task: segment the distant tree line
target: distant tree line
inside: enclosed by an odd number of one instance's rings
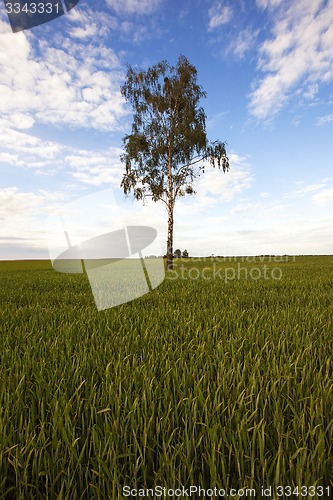
[[[189,253],[188,252],[186,248],[184,251],[179,250],[181,249],[176,249],[173,253],[173,258],[187,258],[189,257]],[[167,254],[163,255],[164,260],[165,259],[167,259]]]

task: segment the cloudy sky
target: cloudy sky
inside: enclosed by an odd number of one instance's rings
[[[123,136],[131,130],[131,109],[122,98],[119,89],[124,80],[127,63],[144,69],[164,59],[175,65],[180,54],[184,54],[197,68],[199,82],[208,94],[203,103],[207,117],[207,132],[210,140],[226,140],[231,167],[228,174],[208,168],[196,184],[197,196],[178,200],[175,212],[175,248],[188,249],[190,255],[325,254],[333,252],[333,0],[80,0],[78,6],[69,13],[51,22],[20,33],[12,33],[3,4],[0,5],[0,130],[0,258],[49,258],[47,232],[54,211],[61,208],[65,214],[69,204],[92,195],[96,201],[99,191],[112,189],[118,206],[132,223],[143,222],[158,227],[162,239],[166,239],[166,215],[164,207],[157,204],[142,205],[124,197],[119,187],[123,169],[120,159]],[[86,216],[82,207],[83,225]]]

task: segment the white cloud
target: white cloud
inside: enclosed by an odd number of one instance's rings
[[[263,207],[261,203],[250,202],[246,202],[248,203],[240,202],[242,203],[238,203],[232,210],[232,213],[241,213],[245,212],[246,213],[250,211],[251,210],[257,210]]]
[[[249,29],[245,29],[239,33],[235,39],[231,42],[226,51],[226,53],[232,52],[234,54],[242,60],[246,53],[254,47],[259,31],[253,31]]]
[[[206,124],[208,129],[215,127],[216,125],[225,119],[226,115],[230,114],[229,113],[229,111],[223,111],[212,115],[207,119]]]
[[[278,12],[272,10],[278,5],[274,2],[258,2],[263,6],[271,9],[274,20],[273,37],[262,44],[260,48],[260,57],[258,68],[265,74],[250,94],[250,112],[259,119],[265,119],[278,113],[285,105],[296,86],[302,85],[305,80],[312,89],[312,94],[317,93],[319,84],[333,80],[333,54],[332,50],[333,36],[333,1],[329,0],[326,4],[323,0],[300,0],[296,2],[282,1]]]
[[[207,170],[197,183],[199,185],[196,189],[201,195],[216,196],[221,201],[231,201],[237,195],[252,185],[252,178],[248,170],[236,168],[231,169],[229,172],[225,173],[221,172],[217,168],[209,171],[207,167]]]
[[[318,126],[322,126],[327,124],[333,122],[333,114],[327,114],[323,116],[318,118],[316,122],[317,127]]]
[[[262,221],[266,224],[266,219],[272,220],[273,218],[276,220],[286,215],[286,212],[289,210],[290,206],[282,203],[280,201],[269,203],[261,201],[242,201],[235,206],[231,211],[232,214],[245,214],[241,217],[245,217],[252,221],[255,220],[259,226]]]
[[[31,128],[34,124],[35,121],[33,117],[26,115],[22,113],[13,113],[10,118],[11,118],[11,122],[13,126],[17,129],[27,129]]]
[[[326,184],[322,182],[322,183],[308,185],[298,190],[286,193],[285,196],[287,198],[293,198],[303,196],[314,191],[317,191],[321,189],[326,186]]]
[[[0,239],[1,243],[0,252],[0,259],[14,258],[19,259],[26,258],[30,256],[34,258],[39,257],[48,259],[44,223],[46,215],[50,213],[61,203],[64,198],[64,194],[57,192],[52,192],[41,190],[35,192],[27,191],[22,191],[16,187],[10,187],[0,190],[0,218],[1,222],[0,233]]]
[[[119,24],[116,18],[112,16],[105,11],[92,10],[92,9],[85,5],[84,7],[80,5],[80,8],[71,10],[69,14],[65,19],[70,37],[85,39],[93,37],[98,34],[98,38],[100,39],[113,33],[117,29]]]
[[[86,127],[105,130],[118,130],[119,121],[126,113],[124,100],[119,92],[123,75],[120,63],[114,51],[95,42],[87,43],[75,42],[59,35],[59,43],[52,47],[47,39],[36,39],[33,34],[18,33],[14,36],[2,27],[0,38],[2,49],[0,53],[0,94],[2,118],[14,127],[23,129],[31,127],[34,122],[63,124],[73,127]],[[88,89],[95,89],[89,93]]]
[[[93,10],[86,6],[79,9],[73,9],[70,14],[66,18],[68,33],[68,38],[83,42],[88,41],[93,42],[97,40],[105,39],[107,44],[107,37],[116,37],[131,43],[138,44],[145,40],[160,36],[161,34],[161,25],[156,23],[155,19],[144,15],[150,13],[158,7],[161,2],[149,2],[149,4],[141,1],[140,3],[131,2],[127,5],[126,2],[114,3],[115,16],[105,11],[99,11]],[[142,22],[139,22],[137,16],[129,17],[133,13],[143,14],[142,18]]]
[[[197,212],[201,212],[211,208],[221,202],[230,202],[242,192],[252,186],[253,180],[246,158],[234,153],[229,155],[230,163],[230,170],[225,173],[217,168],[212,168],[207,165],[204,174],[197,178],[194,184],[194,188],[197,193],[197,199],[192,203],[190,196],[182,204],[184,210],[186,205],[190,213],[193,213],[193,209]]]
[[[61,174],[63,183],[70,179],[76,181],[76,189],[80,189],[81,183],[87,186],[115,185],[119,186],[122,176],[124,167],[120,160],[120,155],[124,151],[117,147],[111,147],[105,150],[89,150],[66,146],[57,142],[41,139],[35,135],[11,128],[7,120],[0,120],[0,133],[1,139],[0,164],[33,170],[37,175],[50,175]]]
[[[60,160],[63,148],[60,144],[47,140],[43,141],[36,136],[11,128],[6,120],[0,120],[0,134],[1,138],[0,163],[8,165],[30,169],[34,169],[36,173],[42,173],[52,175],[61,162]]]
[[[312,196],[312,199],[317,205],[322,206],[327,205],[325,204],[333,202],[333,189],[325,189],[321,191]]]
[[[264,9],[268,7],[272,8],[276,7],[281,4],[283,0],[256,0],[256,4],[259,5],[257,6]]]
[[[220,1],[208,10],[209,20],[208,31],[212,31],[220,26],[228,23],[232,19],[233,13],[232,9],[228,6],[224,6]]]
[[[117,13],[120,14],[149,14],[156,10],[159,6],[161,4],[161,0],[106,0],[107,5]]]
[[[310,198],[315,204],[319,206],[323,206],[332,201],[333,201],[333,190],[330,186],[332,183],[332,178],[328,177],[329,178],[322,179],[321,183],[307,185],[298,190],[286,193],[285,196],[287,198],[295,198],[307,195],[311,195]]]
[[[314,84],[309,85],[308,89],[303,93],[303,96],[304,98],[312,100],[317,94],[319,90],[319,86],[320,85],[312,83]]]
[[[19,166],[23,164],[22,161],[20,161],[17,154],[14,154],[6,152],[0,152],[0,163],[4,163],[8,165],[12,165]]]
[[[97,34],[97,28],[96,24],[93,23],[88,26],[84,27],[77,27],[72,29],[71,31],[71,35],[75,38],[85,39],[95,35]]]
[[[122,152],[121,148],[110,148],[109,150],[101,152],[95,151],[89,151],[83,150],[77,151],[73,154],[66,156],[65,163],[70,169],[72,176],[75,180],[91,186],[113,185],[119,187],[121,180],[124,168],[123,164],[120,161],[119,157]]]
[[[28,211],[32,213],[44,206],[47,201],[53,201],[62,197],[58,194],[53,192],[51,194],[44,191],[37,192],[22,192],[16,187],[11,187],[0,190],[0,218],[20,216]]]

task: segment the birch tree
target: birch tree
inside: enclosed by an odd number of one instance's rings
[[[133,107],[133,121],[130,133],[123,138],[124,154],[120,157],[125,166],[125,171],[120,185],[126,195],[133,194],[138,201],[150,196],[154,202],[161,201],[166,206],[168,217],[167,246],[167,269],[172,269],[173,255],[174,209],[176,198],[195,194],[193,186],[194,180],[204,172],[207,163],[226,172],[230,169],[224,141],[209,142],[206,133],[206,116],[204,110],[200,105],[200,100],[207,95],[197,81],[197,69],[191,65],[185,56],[181,55],[175,67],[165,60],[145,70],[137,70],[128,65],[125,83],[121,88],[122,95]]]

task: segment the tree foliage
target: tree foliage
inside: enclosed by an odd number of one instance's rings
[[[176,249],[174,252],[174,257],[177,258],[181,258],[182,254],[181,250],[180,249]]]

